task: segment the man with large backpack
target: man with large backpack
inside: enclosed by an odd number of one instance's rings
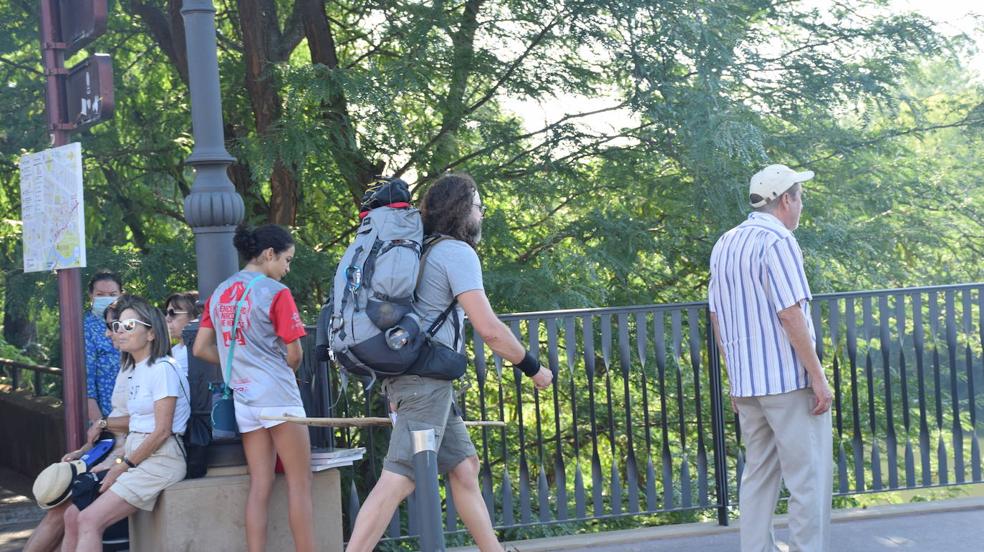
[[[473,179],[469,175],[449,173],[439,178],[428,191],[421,206],[425,234],[429,236],[421,264],[413,310],[428,342],[422,349],[419,360],[406,374],[382,378],[382,386],[396,417],[381,476],[361,508],[347,548],[348,552],[371,551],[383,533],[399,504],[414,490],[411,431],[431,428],[435,430],[438,446],[438,470],[448,474],[456,510],[482,552],[503,550],[496,536],[478,484],[479,463],[476,452],[461,418],[453,410],[453,381],[440,377],[445,370],[443,364],[452,353],[459,354],[464,314],[489,348],[532,378],[538,390],[548,388],[554,378],[549,370],[540,366],[494,313],[485,294],[480,263],[475,248],[480,239],[484,207]]]

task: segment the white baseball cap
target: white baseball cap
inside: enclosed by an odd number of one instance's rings
[[[749,200],[752,207],[758,208],[777,198],[796,184],[810,180],[814,177],[814,171],[797,172],[784,165],[775,164],[766,167],[751,177],[749,189]],[[752,196],[759,196],[758,201],[753,201]]]

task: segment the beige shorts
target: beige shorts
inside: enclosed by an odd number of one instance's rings
[[[186,463],[181,449],[177,441],[178,437],[172,435],[148,458],[119,476],[109,489],[129,504],[139,509],[149,511],[153,510],[158,495],[166,488],[184,479],[186,472]],[[124,451],[130,456],[150,434],[131,432],[127,437]]]
[[[396,406],[397,419],[392,431],[383,467],[388,471],[414,479],[411,431],[434,428],[438,450],[437,457],[439,473],[447,473],[468,457],[476,455],[476,451],[461,417],[455,414],[452,408],[453,392],[453,382],[411,375],[405,375],[383,380],[382,389],[390,403]]]
[[[303,406],[258,407],[243,404],[239,402],[235,402],[235,412],[237,424],[240,433],[248,433],[262,428],[267,429],[271,428],[283,423],[283,421],[263,420],[260,416],[281,416],[306,417],[306,413]]]

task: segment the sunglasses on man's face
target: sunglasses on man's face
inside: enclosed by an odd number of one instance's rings
[[[190,313],[188,311],[176,310],[173,308],[168,308],[165,313],[166,318],[175,318],[179,315],[188,314]]]
[[[138,324],[145,326],[149,328],[153,326],[150,324],[138,319],[126,319],[124,320],[119,320],[112,322],[111,327],[112,331],[115,333],[125,332],[130,333],[134,331]]]

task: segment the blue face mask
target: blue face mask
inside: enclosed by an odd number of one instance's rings
[[[119,298],[115,296],[104,296],[102,297],[97,297],[93,298],[91,310],[92,314],[99,318],[103,318],[105,310]]]

